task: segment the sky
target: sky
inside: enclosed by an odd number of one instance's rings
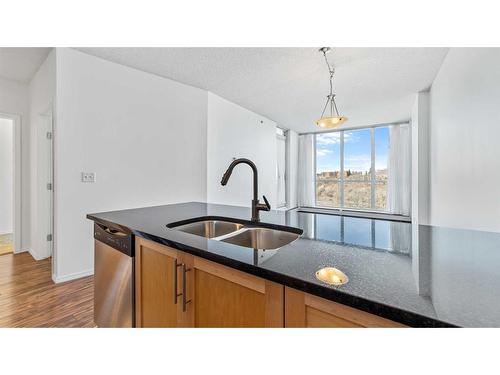
[[[371,129],[360,129],[362,130],[344,131],[344,169],[355,171],[369,171],[371,164]],[[330,171],[340,171],[340,132],[318,134],[316,137],[316,156],[317,172]],[[388,127],[377,127],[375,130],[375,166],[376,170],[387,168],[387,158],[389,146],[389,134]]]

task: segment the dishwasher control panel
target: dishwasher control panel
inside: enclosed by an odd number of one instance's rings
[[[97,240],[102,242],[127,255],[133,257],[134,255],[134,244],[133,235],[122,232],[98,223],[94,223],[94,238]]]

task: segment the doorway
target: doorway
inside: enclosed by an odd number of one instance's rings
[[[0,113],[0,255],[16,252],[20,251],[21,219],[20,214],[21,210],[20,199],[21,194],[20,179],[20,116],[4,114]]]

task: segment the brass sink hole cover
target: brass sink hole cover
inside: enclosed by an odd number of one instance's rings
[[[330,285],[338,286],[348,283],[348,277],[343,272],[336,268],[332,267],[326,267],[321,269],[316,272],[316,278],[321,281]]]

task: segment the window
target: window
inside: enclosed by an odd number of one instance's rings
[[[315,173],[316,193],[316,206],[322,207],[356,209],[388,212],[388,163],[390,151],[390,141],[391,127],[400,125],[376,127],[316,134],[315,144],[316,150],[316,169]],[[409,148],[409,144],[404,147]]]
[[[340,191],[340,154],[341,133],[338,132],[334,133],[325,133],[316,135],[316,205],[327,207],[340,207],[341,202]]]
[[[375,137],[375,143],[374,147],[375,151],[375,158],[374,162],[375,168],[375,176],[374,180],[375,184],[374,188],[375,204],[375,209],[387,211],[387,194],[388,172],[389,135],[389,131],[388,127],[380,127],[374,129]]]
[[[371,158],[371,129],[362,129],[364,130],[348,131],[344,132],[344,171],[343,175],[344,189],[344,196],[343,207],[366,209],[372,208],[371,195],[371,171],[372,167]]]

